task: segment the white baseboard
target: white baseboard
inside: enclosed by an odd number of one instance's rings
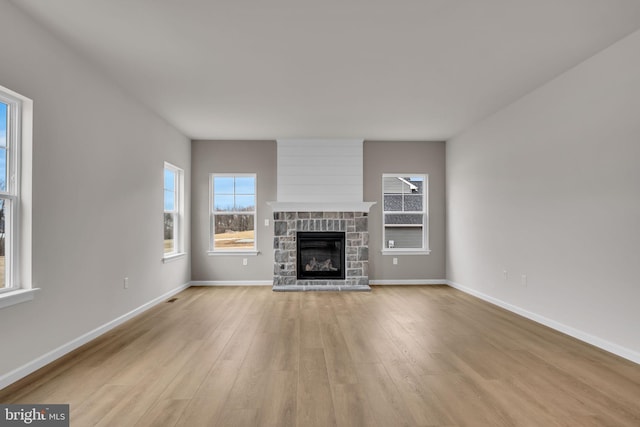
[[[514,305],[451,281],[446,281],[449,286],[493,304],[529,319],[599,348],[636,363],[640,364],[640,353],[590,334],[548,318],[529,311]]]
[[[190,284],[192,286],[273,286],[273,280],[260,280],[246,281],[191,281]]]
[[[411,280],[370,280],[369,283],[371,285],[447,285],[448,281],[444,279],[413,279]]]
[[[272,286],[274,281],[270,280],[239,281],[230,281],[190,281],[191,286]],[[449,283],[444,279],[419,279],[413,280],[370,280],[369,285],[446,285]]]
[[[93,330],[84,334],[61,346],[1,376],[0,377],[0,390],[30,374],[92,340],[158,304],[163,302],[168,298],[182,291],[191,285],[187,283],[176,288],[148,302],[125,314]]]

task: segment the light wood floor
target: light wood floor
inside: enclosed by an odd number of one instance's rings
[[[0,393],[1,403],[70,403],[72,426],[290,426],[579,426],[640,426],[640,366],[618,358],[445,286],[413,287],[375,287],[371,293],[274,293],[267,287],[189,288],[175,302],[161,304],[48,367]]]

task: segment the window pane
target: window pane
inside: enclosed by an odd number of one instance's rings
[[[174,214],[170,213],[164,213],[164,254],[175,252],[176,249],[175,244],[174,218]]]
[[[254,228],[256,205],[256,176],[219,176],[213,175],[213,182],[212,230],[213,238],[213,250],[255,250],[255,233]]]
[[[7,286],[6,281],[6,254],[5,247],[7,243],[6,232],[10,228],[5,226],[8,203],[5,199],[0,199],[0,288],[3,288]]]
[[[181,197],[181,193],[183,190],[183,181],[184,171],[181,169],[165,161],[164,174],[164,194],[163,239],[163,250],[165,258],[181,252],[183,248],[180,246],[183,230],[183,226],[180,220],[182,214]]]
[[[404,211],[423,211],[423,195],[409,194],[404,196]]]
[[[219,214],[214,217],[215,222],[214,241],[214,249],[250,249],[254,248],[255,235],[254,228],[254,215],[246,215],[242,214],[236,215],[221,215]]]
[[[214,178],[214,194],[234,194],[234,177],[222,177],[218,176]]]
[[[401,211],[402,209],[402,195],[386,195],[385,193],[384,198],[384,211]]]
[[[167,211],[171,211],[175,210],[175,192],[169,190],[165,190],[164,193],[164,210]]]
[[[220,195],[216,194],[214,198],[214,207],[215,211],[232,211],[234,208],[234,199],[233,195]]]
[[[7,134],[8,112],[7,104],[0,102],[0,191],[6,191],[7,187],[7,151],[6,149],[8,132]]]
[[[400,180],[396,177],[383,177],[383,192],[386,194],[402,194],[403,188],[406,184],[405,184]]]
[[[417,194],[423,194],[423,190],[424,178],[422,177],[405,177],[404,179],[411,185],[406,187],[408,191],[406,191],[406,193]]]
[[[176,174],[174,171],[165,168],[164,171],[164,189],[166,190],[175,191]]]
[[[390,225],[397,224],[401,225],[405,224],[410,225],[416,224],[423,225],[423,214],[385,214],[385,225]]]
[[[236,177],[235,184],[235,194],[255,194],[255,177]]]
[[[0,149],[0,191],[7,191],[7,152],[6,148],[2,147]]]
[[[387,248],[404,249],[419,249],[423,247],[423,227],[385,227],[385,244]]]
[[[255,196],[251,195],[239,195],[235,197],[235,211],[255,211]]]
[[[387,177],[383,177],[383,192],[386,194],[423,194],[424,177]]]

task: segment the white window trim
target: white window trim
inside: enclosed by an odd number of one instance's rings
[[[186,257],[187,254],[184,252],[178,252],[176,253],[167,254],[162,258],[163,263],[167,263],[175,261]]]
[[[9,291],[0,294],[0,309],[32,300],[34,299],[36,292],[40,290],[39,288],[32,288],[28,289],[16,289]]]
[[[429,255],[432,251],[429,249],[417,249],[413,250],[407,249],[394,249],[396,248],[391,249],[387,248],[388,249],[382,249],[381,252],[382,255]]]
[[[32,262],[32,222],[31,209],[32,187],[32,137],[33,115],[33,101],[0,85],[0,100],[10,106],[7,147],[10,154],[7,165],[12,170],[4,197],[12,200],[11,217],[11,241],[9,245],[11,252],[9,286],[0,291],[0,309],[32,300],[38,288],[33,288],[31,272]]]
[[[228,256],[226,255],[237,256],[257,256],[261,254],[261,252],[257,250],[245,250],[240,249],[236,250],[220,250],[216,251],[208,250],[207,253],[208,256],[218,256],[223,255]]]
[[[258,241],[257,218],[258,214],[257,210],[258,198],[258,192],[257,173],[209,173],[209,248],[206,254],[210,256],[227,255],[237,255],[256,256],[260,254],[258,250]],[[216,250],[214,246],[214,219],[215,213],[213,204],[214,200],[214,178],[217,177],[254,177],[255,193],[255,208],[253,212],[254,218],[254,247],[251,249],[230,249]],[[240,214],[247,214],[247,212],[237,212]],[[230,213],[221,213],[225,215]],[[229,212],[232,214],[236,212]]]
[[[176,177],[175,188],[176,196],[174,214],[174,234],[175,246],[173,252],[163,253],[162,263],[166,263],[181,259],[187,256],[184,250],[184,170],[170,163],[165,161],[163,171],[163,189],[164,187],[164,170],[167,169],[173,171]],[[163,193],[163,215],[168,212],[164,210],[164,190]],[[164,226],[164,218],[163,220],[163,228]]]
[[[382,196],[381,202],[382,218],[382,244],[381,255],[429,255],[431,252],[429,242],[429,181],[429,175],[425,173],[383,173],[381,190]],[[423,201],[424,211],[415,213],[423,213],[423,234],[422,238],[423,244],[423,248],[387,248],[385,237],[385,214],[389,213],[391,214],[400,212],[394,211],[384,211],[384,178],[391,177],[401,178],[407,176],[419,176],[424,177],[423,192]]]

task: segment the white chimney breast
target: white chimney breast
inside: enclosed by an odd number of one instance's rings
[[[338,202],[363,202],[363,139],[286,139],[277,141],[277,180],[277,202],[327,203],[328,204]]]

